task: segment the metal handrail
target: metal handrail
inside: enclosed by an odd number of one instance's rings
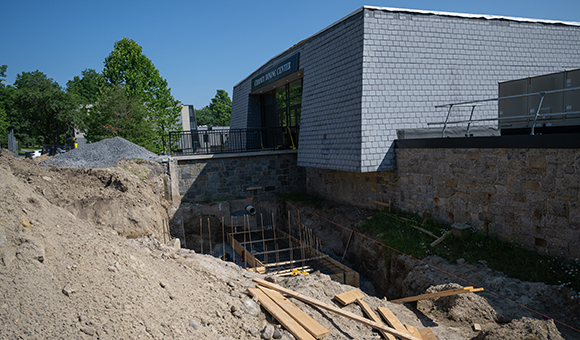
[[[175,155],[192,155],[207,154],[230,153],[253,151],[266,151],[290,149],[297,149],[299,128],[294,127],[258,128],[238,129],[173,131],[164,136],[163,145],[164,153]]]
[[[468,123],[467,133],[466,136],[469,136],[469,129],[472,122],[483,121],[490,121],[495,120],[500,121],[504,119],[527,118],[533,116],[529,115],[522,116],[500,117],[491,118],[472,120],[476,104],[480,103],[510,99],[527,97],[540,95],[540,100],[534,115],[533,114],[534,120],[531,129],[531,135],[534,135],[536,122],[539,116],[567,115],[580,113],[580,111],[555,113],[541,114],[542,105],[546,94],[556,93],[569,91],[580,90],[580,87],[574,87],[574,88],[543,91],[534,93],[508,96],[478,100],[468,101],[434,106],[437,108],[443,108],[447,107],[449,108],[444,122],[435,122],[427,123],[427,125],[444,125],[442,131],[442,138],[445,138],[445,131],[448,124]],[[453,107],[460,107],[462,106],[471,106],[472,108],[470,118],[469,120],[455,121],[450,122],[449,118]]]

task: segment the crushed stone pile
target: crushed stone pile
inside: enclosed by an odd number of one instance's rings
[[[84,145],[78,148],[42,161],[40,164],[45,165],[54,165],[60,167],[83,168],[98,168],[113,167],[120,161],[130,159],[156,160],[161,159],[158,155],[121,137],[116,137],[107,139],[94,143]]]

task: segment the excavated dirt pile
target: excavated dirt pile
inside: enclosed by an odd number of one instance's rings
[[[149,160],[121,161],[116,167],[98,168],[63,168],[15,158],[4,149],[0,154],[0,339],[259,339],[267,325],[274,325],[282,339],[293,339],[292,335],[284,329],[250,297],[246,288],[254,286],[252,278],[257,275],[231,263],[185,249],[177,249],[162,243],[164,220],[168,219],[169,204],[165,201],[167,184],[164,165]],[[552,321],[532,320],[543,324],[532,324],[526,320],[517,320],[500,328],[474,332],[467,322],[442,320],[420,313],[410,305],[392,303],[368,295],[364,299],[371,307],[388,306],[402,322],[420,328],[430,326],[439,339],[474,339],[479,333],[480,339],[501,339],[503,332],[536,336],[530,339],[560,339]],[[380,339],[378,334],[362,324],[290,299],[331,332],[323,339]],[[333,295],[354,289],[330,280],[328,276],[314,273],[306,276],[299,275],[278,281],[280,285],[329,304],[334,304]],[[362,316],[360,308],[353,304],[343,308]]]

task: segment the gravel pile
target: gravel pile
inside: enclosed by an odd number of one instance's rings
[[[158,155],[121,137],[113,137],[115,138],[106,139],[95,143],[87,144],[77,148],[43,161],[39,164],[48,165],[54,165],[60,167],[83,168],[95,168],[114,167],[117,162],[126,159],[141,159],[156,160],[160,158]]]

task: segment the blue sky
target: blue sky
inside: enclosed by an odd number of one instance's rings
[[[484,14],[580,22],[580,0],[472,1],[422,1],[418,0],[365,2],[341,0],[323,1],[312,0],[274,1],[249,0],[245,1],[151,1],[147,0],[131,1],[118,0],[82,1],[49,1],[9,0],[0,5],[0,64],[8,65],[6,84],[12,84],[18,72],[40,70],[64,87],[67,82],[87,68],[102,70],[105,57],[112,51],[115,42],[125,37],[135,40],[143,49],[143,53],[152,61],[171,87],[173,96],[185,104],[193,104],[197,108],[208,105],[218,89],[224,89],[232,96],[233,86],[275,55],[326,27],[364,5],[478,14]]]

